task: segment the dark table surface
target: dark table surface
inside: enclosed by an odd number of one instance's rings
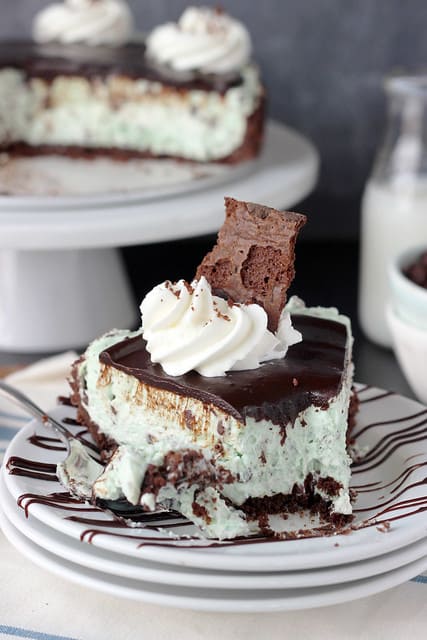
[[[356,242],[340,241],[306,241],[302,238],[297,244],[296,276],[289,293],[299,295],[308,305],[334,306],[351,318],[355,340],[354,347],[355,375],[356,381],[391,390],[413,398],[414,396],[403,376],[392,351],[378,347],[365,338],[358,325],[357,312],[358,266],[358,246]],[[186,240],[125,248],[122,252],[135,294],[135,304],[139,305],[141,299],[153,286],[166,279],[176,280],[183,278],[191,280],[197,266],[206,252],[211,248],[215,240],[215,236],[205,236]],[[46,354],[17,354],[0,352],[0,368],[11,365],[22,365],[33,361]],[[79,352],[85,345],[75,345]]]

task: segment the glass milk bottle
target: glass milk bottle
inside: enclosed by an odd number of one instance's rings
[[[386,322],[385,311],[388,300],[388,279],[387,272],[389,261],[398,253],[411,246],[427,245],[427,76],[403,76],[390,79],[385,83],[388,100],[388,117],[385,138],[376,160],[372,174],[366,186],[362,202],[361,245],[359,297],[359,317],[361,325],[368,338],[383,346],[391,346],[391,338]]]

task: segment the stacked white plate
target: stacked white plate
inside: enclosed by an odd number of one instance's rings
[[[409,580],[427,569],[427,408],[403,397],[366,386],[359,386],[361,406],[355,431],[358,449],[365,456],[354,466],[352,484],[358,495],[354,504],[355,517],[352,529],[344,534],[271,541],[262,538],[219,543],[198,538],[190,525],[172,521],[154,521],[149,528],[130,528],[118,525],[109,514],[72,500],[55,479],[54,465],[64,457],[64,449],[52,440],[52,433],[34,420],[18,433],[7,450],[0,480],[1,526],[10,542],[37,564],[75,582],[122,597],[177,607],[229,612],[290,610],[329,605],[371,595]],[[287,520],[287,528],[312,530],[314,522]],[[63,407],[57,411],[57,417],[72,416],[71,408]]]

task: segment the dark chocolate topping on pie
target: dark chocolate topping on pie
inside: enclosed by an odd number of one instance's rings
[[[181,376],[171,376],[165,373],[160,364],[153,364],[142,337],[128,339],[114,345],[100,354],[101,362],[158,389],[197,399],[212,404],[243,421],[247,415],[259,420],[266,419],[285,427],[288,422],[293,422],[299,413],[312,405],[322,409],[328,408],[328,401],[340,391],[345,364],[347,335],[346,328],[342,323],[310,316],[293,315],[293,326],[303,334],[303,342],[291,346],[285,358],[268,362],[256,369],[243,371],[232,371],[221,377],[204,377],[193,371]]]
[[[22,70],[29,78],[38,77],[50,80],[60,75],[75,75],[90,78],[97,77],[105,77],[112,74],[118,74],[133,78],[140,78],[160,82],[164,85],[185,90],[197,89],[222,93],[232,86],[240,84],[242,79],[240,74],[208,75],[194,72],[190,74],[179,73],[165,67],[155,67],[146,57],[144,43],[132,43],[120,47],[92,46],[81,44],[63,44],[57,43],[39,44],[29,41],[2,41],[0,45],[0,68],[11,67]]]
[[[226,212],[226,219],[218,234],[217,242],[212,251],[206,255],[197,270],[196,279],[205,276],[211,286],[214,293],[243,304],[256,303],[264,308],[268,316],[268,327],[273,333],[277,329],[281,312],[286,303],[287,291],[294,277],[295,244],[298,232],[306,221],[306,216],[291,212],[282,212],[262,205],[225,198]]]

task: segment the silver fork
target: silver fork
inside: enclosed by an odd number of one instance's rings
[[[5,395],[10,397],[17,401],[20,406],[21,406],[36,418],[40,420],[43,424],[49,426],[54,429],[66,446],[69,452],[69,441],[78,439],[64,425],[48,414],[37,405],[25,394],[1,380],[0,381],[0,389]]]
[[[77,437],[63,424],[44,411],[27,396],[19,390],[0,380],[0,391],[7,396],[12,398],[30,414],[41,421],[43,425],[51,427],[57,434],[66,447],[67,455],[61,466],[64,466],[74,453],[73,446],[79,447],[88,446],[84,441]],[[135,517],[145,513],[141,507],[135,506],[128,502],[124,497],[116,500],[107,500],[93,499],[90,495],[82,493],[76,490],[75,495],[91,502],[96,506],[107,509],[115,515],[125,518]],[[67,489],[71,488],[67,485],[65,485]]]

